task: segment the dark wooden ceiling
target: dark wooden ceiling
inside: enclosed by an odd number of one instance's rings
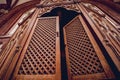
[[[9,10],[11,9],[18,4],[17,3],[21,3],[21,1],[23,1],[23,0],[6,0],[6,3],[2,1],[1,1],[1,3],[0,3],[0,9],[6,9],[6,10]],[[27,2],[28,0],[26,1]],[[29,0],[30,1],[30,0]],[[34,0],[35,1],[35,0]]]

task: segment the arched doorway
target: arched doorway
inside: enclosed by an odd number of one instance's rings
[[[59,7],[52,9],[51,14],[50,12],[42,15],[42,17],[37,17],[37,18],[33,27],[29,37],[28,38],[22,51],[21,50],[21,55],[19,60],[16,66],[15,71],[13,77],[13,79],[25,79],[27,80],[32,79],[37,80],[35,79],[61,80],[61,73],[62,75],[62,80],[66,80],[68,77],[68,80],[85,79],[93,79],[95,75],[96,79],[100,79],[107,78],[106,74],[110,75],[112,77],[110,71],[111,73],[111,71],[105,59],[102,55],[102,54],[87,25],[81,14],[71,11],[70,12],[63,8]],[[63,27],[64,29],[64,36],[65,42],[63,41]],[[60,52],[60,39],[61,41],[61,55]],[[104,69],[107,67],[109,70]],[[59,33],[62,34],[60,37]],[[67,60],[67,64],[66,66],[66,62]],[[35,15],[38,16],[38,15],[39,14]],[[74,13],[69,13],[72,12]],[[78,16],[75,15],[77,14]],[[66,57],[65,55],[66,52]],[[109,72],[110,74],[107,73]]]
[[[60,29],[61,41],[61,51],[64,50],[64,45],[63,32],[63,27],[70,21],[75,17],[78,15],[79,15],[79,13],[71,10],[68,10],[64,8],[61,7],[57,7],[53,9],[49,12],[42,15],[41,17],[46,17],[55,16],[59,16]]]
[[[55,16],[59,16],[59,21],[60,25],[59,23],[60,27],[60,43],[61,57],[61,72],[62,80],[67,80],[67,76],[68,78],[67,73],[66,60],[65,47],[64,43],[65,44],[64,42],[64,38],[63,27],[68,23],[74,18],[78,15],[79,15],[79,13],[75,11],[71,10],[68,10],[62,7],[57,7],[53,9],[49,12],[42,15],[41,17],[48,17]]]

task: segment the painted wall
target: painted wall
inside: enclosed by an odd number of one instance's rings
[[[112,0],[115,2],[120,2],[120,0]]]
[[[24,3],[29,1],[33,1],[31,0],[18,0],[17,4],[16,5],[16,6]],[[11,7],[13,5],[16,0],[12,0],[12,2]]]
[[[0,0],[0,4],[6,4],[6,0]]]
[[[16,6],[29,1],[33,1],[31,0],[18,0],[17,4],[16,5]],[[7,3],[6,0],[0,0],[0,4],[6,4]],[[13,5],[16,0],[12,0],[11,7]]]

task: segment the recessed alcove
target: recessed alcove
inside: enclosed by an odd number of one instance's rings
[[[62,73],[61,71],[62,75],[62,80],[63,80],[67,79],[67,75],[66,62],[66,57],[65,59],[66,55],[65,57],[65,51],[64,38],[63,27],[68,23],[74,18],[78,15],[79,15],[79,13],[75,11],[71,10],[68,10],[62,7],[57,7],[53,9],[49,12],[42,15],[41,17],[48,17],[55,16],[59,16],[59,21],[60,25],[59,23],[60,29],[60,43],[61,57],[61,69]]]

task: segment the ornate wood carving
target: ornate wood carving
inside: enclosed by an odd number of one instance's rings
[[[120,24],[119,24],[112,19],[100,10],[100,9],[93,5],[88,3],[82,3],[84,4],[80,5],[80,8],[83,13],[87,19],[88,21],[91,25],[91,26],[96,33],[98,37],[101,41],[103,45],[112,59],[116,66],[119,71],[120,71],[120,66],[119,68],[120,64]],[[87,18],[89,17],[90,19]]]
[[[27,5],[30,8],[26,8],[25,4],[22,6],[24,6],[24,10],[19,12],[20,13],[16,19],[17,20],[14,20],[14,16],[8,24],[10,24],[6,30],[6,28],[7,24],[3,25],[2,20],[6,19],[1,18],[0,25],[2,22],[3,28],[0,29],[0,41],[0,74],[0,79],[8,80],[10,77],[15,67],[14,75],[12,75],[14,80],[25,79],[27,80],[32,79],[37,79],[60,80],[61,78],[60,63],[59,36],[60,38],[58,24],[58,18],[53,17],[51,18],[45,18],[37,19],[38,23],[36,22],[36,18],[47,12],[50,12],[53,8],[58,7],[63,7],[69,10],[73,10],[78,12],[82,12],[83,14],[91,25],[91,26],[96,33],[116,65],[119,70],[120,62],[119,63],[120,57],[120,29],[120,25],[111,18],[104,13],[98,8],[90,4],[77,4],[79,3],[74,4],[72,4],[76,2],[65,3],[65,4],[60,0],[48,0],[51,2],[46,2],[46,0],[45,0],[44,5],[39,6],[42,8],[37,9],[35,14],[33,15],[32,20],[28,21],[28,18],[26,18],[21,22],[18,24],[19,28],[17,30],[14,34],[15,35],[8,35],[11,30],[9,30],[22,14],[22,13],[35,5],[37,3],[29,3],[33,6]],[[65,36],[67,58],[68,74],[69,80],[90,79],[109,79],[114,78],[114,76],[111,71],[97,44],[93,38],[91,34],[86,25],[81,17],[77,17],[65,27],[64,31],[66,35]],[[20,8],[16,8],[13,12],[6,16],[7,18],[6,20],[9,19],[12,14],[17,12]],[[68,28],[73,29],[67,31],[67,27]],[[81,2],[81,0],[77,0],[75,1]],[[15,22],[11,23],[12,19]],[[52,30],[55,29],[55,26],[57,30]],[[72,24],[72,23],[76,23],[77,24]],[[5,42],[9,41],[9,43]]]
[[[40,1],[38,0],[33,0],[35,1],[31,1],[20,5],[16,7],[9,11],[9,13],[4,15],[0,17],[0,35],[5,35],[3,34],[7,33],[7,32],[11,27],[12,29],[12,27],[20,17],[21,16],[23,16],[21,15],[30,9],[34,7],[35,7],[35,5]]]
[[[75,1],[71,0],[67,1],[69,0],[50,0],[48,1],[44,0],[40,2],[41,3],[36,5],[40,10],[40,15],[44,14],[45,13],[49,12],[56,7],[63,7],[69,10],[74,10],[72,11],[80,12],[80,10],[76,4],[73,3],[77,2],[76,3],[82,2],[78,0]]]
[[[65,44],[66,46],[66,54],[67,64],[69,80],[73,80],[88,79],[109,79],[114,78],[114,76],[103,55],[97,44],[94,39],[81,16],[78,16],[75,18],[64,27]]]
[[[21,38],[25,32],[25,31],[28,27],[28,23],[30,19],[31,15],[33,12],[28,11],[26,17],[24,14],[20,19],[19,21],[18,19],[18,23],[14,24],[17,25],[18,25],[17,30],[14,31],[14,33],[10,33],[13,31],[9,30],[11,31],[9,32],[5,35],[4,36],[0,36],[0,40],[2,44],[1,44],[0,59],[0,79],[4,79],[3,78],[6,74],[6,70],[10,67],[8,67],[12,61],[12,60],[21,47],[18,45],[18,43]],[[4,43],[7,42],[5,40],[10,41],[8,43]],[[24,20],[21,20],[22,19]],[[18,24],[19,23],[19,26]]]
[[[109,5],[102,4],[99,2],[91,1],[87,2],[90,3],[94,5],[100,9],[106,14],[112,18],[118,23],[120,24],[120,19],[119,8],[117,12],[113,9],[108,6]],[[112,6],[114,7],[113,4]],[[104,1],[103,2],[104,4]],[[101,6],[102,6],[102,7],[101,8]]]
[[[79,8],[76,4],[68,4],[70,5],[65,5],[55,6],[47,7],[39,8],[40,10],[40,14],[37,16],[39,17],[44,14],[51,11],[53,9],[57,7],[62,7],[68,9],[66,10],[71,10],[75,11],[79,13],[81,12]]]
[[[113,2],[109,0],[96,0],[102,4],[107,5],[108,7],[111,7],[113,10],[115,10],[116,12],[120,13],[120,5],[119,4],[116,4]],[[117,0],[116,0],[117,1]],[[119,1],[119,0],[118,0]]]
[[[66,8],[66,9],[75,11],[79,13],[81,12],[77,5],[75,4],[69,4],[71,5],[66,5],[60,6],[65,8]]]

